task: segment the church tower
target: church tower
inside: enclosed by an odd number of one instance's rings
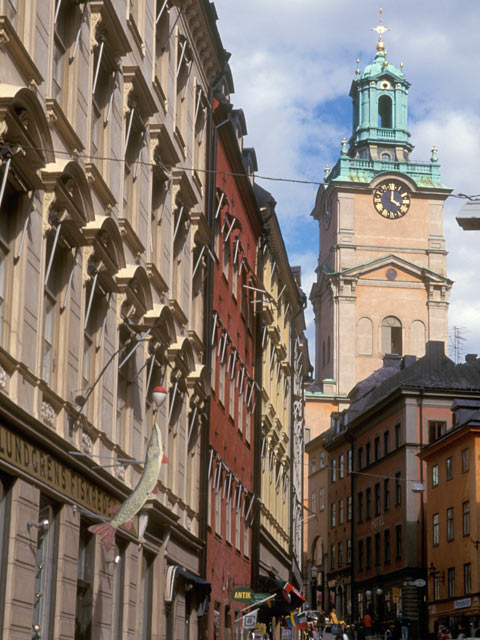
[[[439,164],[434,146],[430,162],[412,162],[410,157],[413,147],[407,125],[409,84],[405,77],[402,62],[398,68],[389,62],[382,36],[386,30],[381,23],[374,29],[379,36],[375,58],[362,72],[358,67],[350,90],[353,106],[353,130],[349,143],[344,137],[340,157],[331,171],[326,170],[324,184],[320,186],[312,215],[318,220],[320,229],[320,247],[316,281],[311,293],[316,325],[316,382],[325,384],[337,394],[347,394],[354,385],[381,366],[384,354],[423,356],[427,340],[442,340],[447,344],[448,330],[447,321],[449,292],[452,285],[446,274],[446,255],[443,225],[443,205],[450,192],[440,181]]]

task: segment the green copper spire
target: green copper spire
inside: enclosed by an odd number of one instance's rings
[[[324,182],[339,181],[368,182],[381,171],[400,171],[412,177],[418,185],[442,188],[439,173],[439,166],[434,154],[430,163],[411,163],[410,154],[413,149],[408,128],[408,91],[410,84],[405,77],[402,62],[398,68],[388,61],[383,35],[391,29],[384,26],[382,20],[382,9],[380,9],[380,18],[378,26],[371,29],[379,35],[374,60],[361,71],[358,57],[355,73],[350,92],[353,109],[353,120],[352,135],[348,144],[348,151],[343,143],[339,160],[326,177]]]
[[[381,8],[379,25],[371,30],[378,32],[377,52],[373,62],[365,67],[363,73],[357,74],[352,84],[350,92],[353,103],[353,129],[350,145],[349,156],[367,158],[375,160],[382,159],[393,161],[409,161],[410,153],[413,148],[409,140],[410,134],[407,128],[408,94],[409,84],[406,80],[403,71],[387,61],[387,53],[382,35],[390,30],[382,25],[382,10]]]

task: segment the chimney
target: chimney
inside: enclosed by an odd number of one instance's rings
[[[383,358],[383,366],[384,368],[391,367],[398,369],[400,369],[401,361],[402,363],[402,358],[400,355],[396,354],[385,354]]]
[[[426,343],[426,356],[445,356],[445,345],[443,341],[435,341],[431,340]]]

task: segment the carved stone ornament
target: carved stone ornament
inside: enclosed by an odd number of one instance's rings
[[[91,454],[93,451],[93,442],[90,436],[86,432],[82,432],[81,439],[81,448],[83,452]]]
[[[41,413],[42,419],[45,425],[52,427],[55,425],[56,415],[55,411],[53,407],[50,403],[46,401],[42,401],[41,409]]]
[[[6,387],[7,379],[7,374],[3,367],[0,364],[0,388],[4,389]]]

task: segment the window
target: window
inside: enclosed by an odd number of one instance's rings
[[[186,38],[181,35],[178,40],[178,46],[177,57],[178,61],[176,75],[176,80],[177,84],[176,89],[175,120],[175,132],[180,138],[185,146],[186,137],[187,113],[189,98],[187,93],[189,84],[188,80],[192,63],[192,56]]]
[[[342,479],[344,478],[345,472],[345,458],[344,454],[343,454],[339,456],[339,478]]]
[[[462,503],[463,523],[463,536],[469,536],[470,534],[470,501],[466,501]]]
[[[438,486],[439,480],[439,473],[438,464],[432,466],[432,487],[434,487]]]
[[[346,560],[347,564],[350,565],[352,561],[352,540],[351,538],[347,538],[346,551],[347,551]]]
[[[322,451],[319,456],[319,468],[322,469],[325,467],[325,453]]]
[[[38,522],[47,521],[47,527],[38,526],[36,530],[37,535],[36,550],[36,570],[34,584],[34,596],[32,625],[39,625],[43,637],[53,637],[53,632],[55,605],[56,577],[56,563],[58,544],[57,521],[57,508],[41,493],[38,517]]]
[[[335,569],[335,546],[333,543],[330,548],[330,569],[333,570]]]
[[[344,503],[343,499],[341,500],[339,500],[338,507],[338,520],[339,524],[343,524],[344,518]]]
[[[440,576],[438,572],[437,571],[434,575],[434,600],[439,600],[440,598]]]
[[[401,474],[402,473],[398,472],[395,475],[395,490],[396,498],[395,502],[396,506],[402,505],[401,504]]]
[[[396,553],[396,560],[401,560],[402,556],[402,526],[400,525],[396,525],[395,530]]]
[[[376,483],[375,486],[375,494],[374,498],[375,502],[374,509],[375,507],[375,516],[379,516],[380,514],[380,483]]]
[[[464,594],[468,596],[471,592],[471,565],[470,563],[466,563],[465,565],[464,563]]]
[[[324,499],[324,487],[321,487],[319,490],[319,509],[320,511],[324,511],[325,506]]]
[[[370,536],[369,535],[366,539],[366,570],[367,570],[371,569],[372,563],[372,540]]]
[[[375,461],[379,460],[380,456],[380,438],[378,435],[374,440],[374,457]]]
[[[340,541],[338,543],[338,555],[337,553],[338,561],[338,566],[340,569],[343,565],[343,543],[344,542]]]
[[[221,537],[221,491],[214,486],[213,488],[214,494],[214,515],[215,533]]]
[[[316,457],[314,456],[312,456],[311,461],[311,473],[314,473],[316,470]]]
[[[384,562],[386,565],[390,564],[390,530],[385,528],[384,533]]]
[[[112,627],[112,638],[121,638],[123,631],[123,623],[125,604],[124,594],[125,588],[125,571],[126,545],[123,540],[119,540],[115,545],[114,557],[119,559],[116,565],[113,578],[114,582],[113,588]]]
[[[384,511],[388,511],[390,508],[390,481],[388,478],[384,479]]]
[[[450,567],[447,572],[448,578],[448,597],[450,598],[455,597],[455,569],[454,567]]]
[[[362,522],[363,520],[363,492],[359,492],[358,495],[358,522]]]
[[[359,571],[363,571],[364,559],[364,549],[363,540],[358,541],[358,569]]]
[[[361,470],[363,467],[363,447],[360,447],[358,450],[358,470]]]
[[[250,527],[248,526],[246,521],[244,521],[243,552],[244,556],[246,557],[250,557]]]
[[[353,453],[352,449],[349,449],[347,453],[347,474],[351,474],[353,470]]]
[[[378,103],[378,126],[381,128],[385,128],[392,129],[392,100],[389,96],[384,94],[380,96]]]
[[[170,42],[169,33],[170,29],[169,20],[169,3],[164,0],[157,0],[156,5],[155,20],[156,24],[155,43],[155,86],[159,92],[164,103],[166,101],[167,91],[169,58],[170,56]]]
[[[72,61],[69,58],[70,48],[73,44],[76,38],[78,29],[81,24],[82,14],[77,3],[72,0],[56,0],[55,7],[54,33],[53,54],[53,77],[52,96],[56,99],[59,104],[66,105],[66,98],[64,89],[66,89],[66,76],[69,66]]]
[[[390,433],[391,432],[387,431],[385,432],[384,433],[384,456],[387,456],[389,452],[389,448],[390,442],[389,444],[390,437]]]
[[[434,514],[433,513],[432,522],[432,544],[436,547],[439,543],[439,514],[438,513]]]
[[[372,510],[371,487],[370,489],[370,487],[366,489],[366,520],[371,519],[372,511]]]
[[[368,442],[365,447],[365,451],[366,455],[365,457],[366,459],[366,466],[368,466],[371,462],[371,444],[372,443]]]
[[[352,496],[348,496],[347,499],[347,521],[351,521],[352,519],[353,503]]]
[[[141,582],[139,592],[138,610],[141,612],[138,617],[139,625],[136,630],[138,635],[139,640],[147,640],[151,638],[152,626],[153,585],[154,565],[154,556],[143,549],[142,555],[141,574]]]
[[[76,606],[75,627],[75,640],[88,640],[91,638],[93,615],[93,591],[94,569],[95,545],[94,535],[88,531],[89,524],[81,518],[79,536],[77,579]]]
[[[331,503],[331,526],[332,528],[336,526],[336,503]]]
[[[447,481],[453,479],[453,457],[448,457],[446,460],[446,477]]]
[[[240,533],[241,525],[240,527],[241,519],[241,510],[239,507],[237,510],[236,508],[235,519],[235,545],[237,550],[240,550]]]
[[[312,513],[316,513],[316,492],[315,490],[311,492],[310,505],[310,509]]]
[[[451,507],[447,509],[447,541],[452,541],[454,538],[454,511],[453,507]]]
[[[383,319],[381,330],[381,342],[382,354],[393,354],[402,355],[402,326],[400,320],[393,316],[389,316]]]
[[[337,463],[336,459],[332,459],[331,464],[331,480],[333,483],[336,482],[336,477]]]
[[[462,462],[462,473],[468,472],[469,468],[469,449],[467,448],[462,450],[461,454]]]
[[[380,558],[381,558],[380,537],[380,533],[376,533],[374,539],[374,558],[375,566],[379,566],[381,562]]]
[[[397,450],[400,446],[401,425],[400,424],[396,424],[395,427],[395,446]]]
[[[429,443],[432,443],[439,439],[441,436],[445,434],[447,425],[446,421],[428,421],[428,425]]]
[[[232,543],[232,502],[229,496],[227,501],[225,498],[225,539],[228,543]]]

